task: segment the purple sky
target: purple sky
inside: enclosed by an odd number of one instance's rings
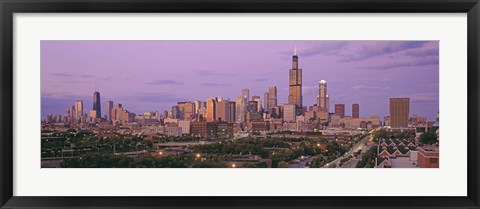
[[[434,120],[439,108],[439,41],[41,41],[41,76],[42,118],[47,114],[64,114],[66,106],[73,106],[76,99],[84,99],[84,109],[89,110],[93,105],[93,94],[96,84],[101,96],[102,113],[105,114],[105,101],[112,100],[116,103],[120,103],[131,112],[140,113],[147,111],[162,111],[179,101],[192,100],[205,101],[208,97],[219,96],[233,100],[240,94],[242,88],[250,88],[250,96],[257,95],[262,97],[270,85],[277,85],[279,104],[287,102],[288,92],[288,71],[291,66],[291,58],[296,45],[300,66],[303,70],[303,87],[304,105],[313,105],[316,101],[319,80],[327,80],[330,99],[330,110],[337,103],[346,103],[346,114],[351,116],[351,103],[360,103],[360,117],[374,115],[384,116],[389,114],[388,97],[410,97],[410,114],[426,115],[428,120]]]

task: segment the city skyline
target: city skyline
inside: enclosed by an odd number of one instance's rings
[[[353,104],[360,104],[360,117],[378,115],[382,118],[389,115],[389,97],[410,97],[410,113],[424,115],[429,120],[434,120],[438,110],[438,41],[432,41],[42,41],[41,53],[42,79],[42,118],[49,114],[65,114],[65,108],[74,105],[76,100],[83,100],[84,111],[89,111],[88,107],[93,103],[91,94],[97,89],[102,94],[100,111],[105,113],[105,102],[111,100],[116,104],[120,103],[131,112],[140,113],[151,111],[162,112],[180,101],[193,100],[205,101],[209,98],[219,96],[234,102],[243,89],[248,88],[250,97],[257,95],[264,101],[263,95],[272,85],[277,87],[278,104],[288,103],[288,72],[292,67],[293,46],[299,57],[299,68],[303,70],[303,106],[311,106],[317,104],[318,82],[325,79],[328,83],[328,93],[330,110],[336,104],[344,104],[349,107]],[[352,115],[348,108],[344,114]],[[92,88],[97,82],[99,87]]]

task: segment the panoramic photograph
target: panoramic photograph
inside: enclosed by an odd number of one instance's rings
[[[41,44],[41,168],[215,168],[220,169],[253,168],[439,168],[439,41],[392,41],[253,40],[43,40]]]

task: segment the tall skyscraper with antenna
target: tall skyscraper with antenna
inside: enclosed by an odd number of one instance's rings
[[[292,58],[292,67],[289,71],[289,94],[288,103],[294,105],[299,108],[303,108],[302,87],[302,70],[303,69],[299,68],[297,52],[296,48],[295,46],[294,54]]]

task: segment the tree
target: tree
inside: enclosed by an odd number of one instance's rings
[[[437,137],[435,133],[431,132],[427,132],[423,133],[420,137],[420,143],[423,144],[429,144],[427,145],[435,144],[437,141]]]
[[[374,138],[377,140],[381,139],[385,139],[390,138],[390,134],[385,130],[381,129],[383,130],[380,130],[376,132],[375,131]]]

